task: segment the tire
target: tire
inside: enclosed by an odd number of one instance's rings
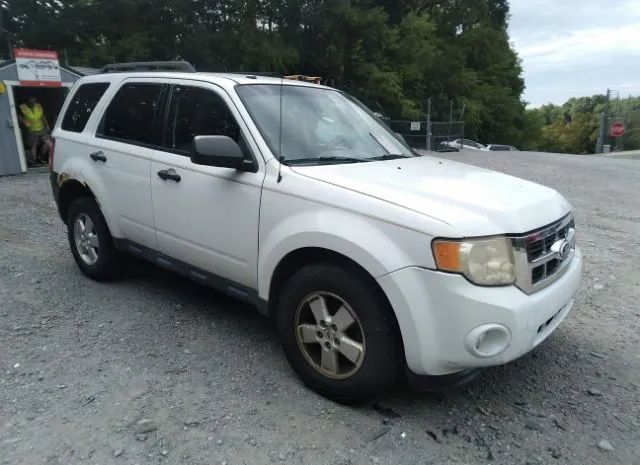
[[[329,399],[345,404],[361,403],[392,388],[398,379],[403,363],[401,355],[400,339],[394,314],[385,297],[372,278],[354,267],[331,263],[307,265],[294,274],[286,283],[277,303],[277,327],[287,359],[296,373],[307,386]],[[330,318],[329,324],[318,319],[323,299]],[[355,321],[343,330],[350,317]],[[333,352],[337,358],[337,363],[332,362],[334,356],[326,352]]]
[[[105,220],[95,200],[91,197],[79,197],[73,201],[69,209],[67,220],[67,224],[69,245],[76,264],[87,277],[99,281],[104,281],[113,279],[119,271],[120,255],[114,246],[112,237]],[[86,237],[81,236],[82,233],[76,222],[84,223],[87,235]],[[95,256],[91,253],[89,249],[95,251]],[[88,248],[83,249],[83,245]]]

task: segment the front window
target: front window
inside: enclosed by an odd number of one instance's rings
[[[175,151],[190,155],[192,150],[193,140],[196,136],[207,135],[226,135],[238,143],[240,138],[240,129],[224,100],[214,92],[204,88],[178,85],[173,88],[165,132],[164,146]]]
[[[388,128],[368,110],[347,94],[330,89],[291,85],[253,84],[237,86],[237,91],[275,156],[282,162],[288,164],[308,164],[361,162],[414,156],[413,152]]]

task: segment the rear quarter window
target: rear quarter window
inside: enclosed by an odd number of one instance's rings
[[[80,133],[84,130],[89,119],[99,101],[109,87],[109,83],[91,83],[87,84],[82,84],[73,95],[62,121],[61,129],[68,131]]]

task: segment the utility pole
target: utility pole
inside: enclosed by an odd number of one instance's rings
[[[597,139],[596,150],[596,154],[603,153],[603,147],[604,143],[606,118],[606,114],[603,110],[600,115],[599,120],[599,134]]]
[[[451,134],[453,118],[453,99],[450,99],[450,110],[448,130],[448,135],[447,140],[450,141],[451,139]]]
[[[425,146],[427,151],[431,151],[431,98],[429,98],[427,102],[427,114],[426,129],[426,133],[425,138],[426,136],[426,142]]]
[[[609,108],[609,103],[611,95],[611,90],[607,89],[606,97],[604,106],[603,111],[600,115],[599,134],[597,141],[596,150],[596,154],[603,153],[605,143],[606,133],[606,127],[608,118]]]
[[[0,0],[0,58],[4,59],[4,48],[6,41],[5,43],[4,22],[4,12],[5,2],[2,0]]]

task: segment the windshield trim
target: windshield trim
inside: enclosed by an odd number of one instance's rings
[[[394,140],[401,144],[414,157],[420,156],[405,141],[397,137],[396,133],[380,118],[376,116],[373,112],[355,97],[341,90],[330,87],[324,86],[304,84],[298,84],[284,78],[282,83],[267,82],[256,82],[237,84],[234,87],[236,94],[258,130],[263,140],[270,150],[273,156],[278,162],[286,165],[287,160],[280,155],[278,148],[273,147],[265,133],[265,131],[251,109],[241,92],[238,92],[239,88],[249,86],[285,86],[301,88],[306,88],[323,91],[336,92],[363,110],[369,116],[382,126]],[[366,158],[361,161],[373,162],[382,160],[376,160],[376,157]],[[354,163],[349,160],[344,163]],[[340,164],[335,162],[331,164]],[[317,162],[314,164],[322,164]],[[315,163],[311,162],[310,165]]]

